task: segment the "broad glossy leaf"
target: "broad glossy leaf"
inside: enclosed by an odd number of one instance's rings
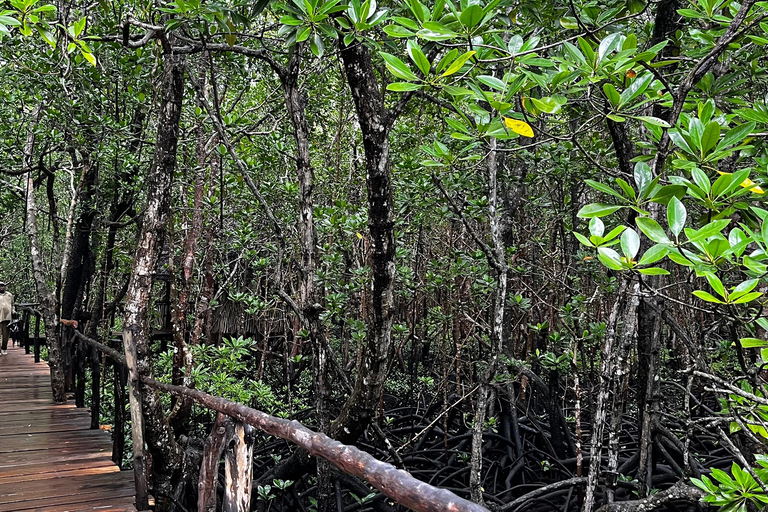
[[[643,233],[654,242],[658,243],[667,244],[671,243],[665,232],[655,220],[648,217],[636,217],[636,223]]]
[[[472,29],[476,26],[483,20],[484,14],[483,10],[481,6],[476,4],[472,4],[462,11],[459,17],[459,21],[468,29]]]
[[[699,230],[695,230],[687,228],[685,229],[686,235],[691,242],[694,242],[704,240],[712,236],[717,235],[730,223],[731,219],[719,219],[710,222]]]
[[[706,278],[711,286],[715,292],[723,298],[726,298],[726,294],[723,283],[721,281],[716,275],[712,274],[707,274]]]
[[[768,347],[768,341],[763,340],[755,338],[748,337],[746,338],[741,338],[740,341],[742,348],[764,348]]]
[[[630,86],[621,93],[620,98],[620,105],[623,106],[627,104],[644,92],[653,80],[653,74],[647,73],[641,77],[636,78],[630,85]]]
[[[421,71],[425,76],[429,75],[431,65],[428,59],[424,54],[422,50],[414,40],[409,40],[407,44],[407,49],[409,56],[414,63]]]
[[[598,250],[598,259],[607,267],[613,270],[622,270],[625,268],[621,261],[621,259],[617,252],[610,248],[600,247]]]
[[[587,204],[578,211],[577,216],[581,218],[604,217],[622,208],[622,206],[611,205],[599,203]]]
[[[653,175],[652,171],[650,167],[647,163],[643,162],[636,162],[634,169],[634,180],[641,194],[645,191],[646,187],[650,184],[653,179]]]
[[[423,85],[407,82],[395,82],[387,85],[387,90],[396,92],[400,92],[413,91],[422,89]]]
[[[671,232],[677,237],[682,231],[686,223],[687,213],[684,205],[676,197],[672,197],[668,203],[667,208],[667,212],[668,224]]]
[[[450,65],[448,68],[441,76],[445,77],[453,74],[457,72],[462,68],[466,61],[477,53],[474,51],[469,51],[456,58]]]
[[[707,124],[701,139],[701,153],[702,157],[707,154],[708,154],[711,149],[715,148],[719,140],[720,134],[720,125],[716,121],[712,121]]]
[[[671,273],[670,272],[664,269],[657,267],[651,267],[647,268],[639,269],[638,270],[641,274],[648,275],[668,275]]]
[[[379,52],[383,59],[384,58],[387,69],[395,76],[402,79],[412,81],[416,81],[418,78],[403,61],[393,55],[383,52]]]
[[[622,233],[621,240],[621,247],[624,254],[628,259],[633,260],[640,248],[640,239],[638,234],[633,229],[629,228]]]
[[[724,304],[723,301],[715,297],[707,292],[699,290],[693,291],[693,295],[705,301],[720,304]]]
[[[514,132],[520,135],[530,138],[534,137],[534,133],[532,127],[523,121],[518,120],[510,118],[504,118],[504,124],[510,129]]]
[[[504,91],[505,87],[504,82],[495,77],[488,75],[477,75],[477,80],[486,85],[490,87],[499,91]]]
[[[663,259],[669,252],[669,246],[662,244],[655,244],[645,252],[642,257],[638,263],[641,265],[647,265],[655,263]]]

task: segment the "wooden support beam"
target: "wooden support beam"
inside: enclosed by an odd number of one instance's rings
[[[208,437],[205,441],[198,486],[198,512],[217,512],[217,489],[219,464],[226,445],[234,432],[234,425],[230,417],[219,413]]]
[[[240,421],[235,421],[233,434],[225,452],[225,488],[223,504],[223,512],[248,512],[250,508],[253,449],[255,428]]]

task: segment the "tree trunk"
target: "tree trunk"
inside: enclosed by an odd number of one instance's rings
[[[391,332],[393,321],[393,303],[395,279],[395,252],[394,219],[389,136],[393,119],[386,110],[368,48],[362,44],[354,43],[342,48],[341,56],[363,136],[368,204],[368,217],[370,237],[370,264],[372,271],[372,285],[368,313],[366,339],[362,347],[355,386],[352,394],[346,402],[331,429],[333,437],[347,443],[355,441],[367,427],[375,413],[385,382],[391,350]]]
[[[171,186],[176,164],[176,157],[183,92],[184,58],[176,55],[165,54],[161,101],[154,157],[147,179],[147,200],[126,298],[123,331],[126,359],[134,364],[129,364],[131,395],[131,413],[136,433],[136,423],[141,423],[142,408],[144,412],[146,444],[152,456],[152,474],[158,510],[163,510],[169,505],[162,500],[172,495],[174,480],[181,474],[184,452],[178,445],[162,409],[162,403],[157,392],[149,388],[137,389],[139,379],[149,378],[153,376],[149,339],[150,332],[148,313],[153,277],[157,264],[170,207]],[[143,453],[134,452],[135,458],[142,457]]]
[[[486,410],[488,405],[488,399],[493,395],[490,383],[494,378],[503,349],[503,332],[508,282],[507,267],[501,225],[501,216],[499,212],[498,185],[497,141],[492,137],[487,160],[489,208],[489,220],[492,243],[492,254],[487,255],[495,264],[496,276],[496,288],[494,296],[492,324],[491,349],[491,356],[487,366],[481,377],[480,389],[476,407],[473,429],[470,480],[470,491],[472,500],[484,506],[482,487],[482,449]]]
[[[60,340],[58,336],[59,331],[57,302],[47,283],[44,260],[42,255],[37,225],[37,209],[33,175],[32,170],[34,166],[32,161],[35,141],[35,130],[42,116],[44,108],[42,104],[36,107],[32,115],[33,119],[27,134],[23,157],[23,165],[28,170],[25,181],[26,195],[26,229],[30,244],[30,251],[34,280],[38,299],[43,318],[49,355],[49,361],[53,399],[57,402],[66,402],[65,383]]]

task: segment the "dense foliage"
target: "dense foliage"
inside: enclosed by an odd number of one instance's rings
[[[766,61],[768,3],[751,0],[571,1],[452,0],[385,2],[351,0],[116,2],[0,1],[0,273],[20,301],[43,312],[55,396],[85,388],[86,369],[67,367],[89,350],[72,335],[72,319],[84,334],[135,352],[142,376],[188,386],[302,422],[483,505],[501,510],[626,510],[707,503],[725,510],[756,510],[768,505],[768,385],[768,319],[762,316],[768,272]],[[365,484],[264,435],[255,442],[253,508],[325,510],[396,508]],[[195,507],[199,451],[215,417],[192,403],[146,392],[143,397],[152,489],[160,508]],[[115,375],[94,363],[89,371],[110,394]],[[127,416],[104,401],[102,415],[109,424]]]

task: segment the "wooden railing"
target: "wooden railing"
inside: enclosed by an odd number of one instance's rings
[[[29,354],[34,351],[35,362],[40,362],[40,355],[41,339],[40,335],[41,325],[41,313],[35,308],[39,305],[35,303],[25,303],[21,304],[16,304],[16,309],[21,312],[21,317],[18,319],[19,333],[13,340],[25,348],[25,352]],[[32,320],[34,317],[34,335],[30,337],[30,332],[33,324]],[[43,346],[45,341],[42,341]]]
[[[217,412],[218,416],[205,446],[199,480],[198,512],[216,511],[216,491],[219,461],[224,454],[226,480],[223,511],[247,512],[250,501],[253,441],[249,431],[255,429],[290,442],[304,449],[312,455],[326,460],[345,473],[361,478],[398,503],[418,512],[488,512],[484,507],[460,497],[445,489],[438,488],[416,479],[409,473],[377,459],[368,453],[353,446],[345,445],[321,433],[315,432],[298,422],[275,417],[258,410],[195,389],[168,384],[144,377],[140,382],[145,386],[188,399],[201,406]],[[122,386],[125,382],[126,356],[118,350],[88,337],[71,327],[65,327],[78,339],[104,354],[113,361],[117,379],[119,370]],[[146,502],[146,481],[143,474],[137,480],[137,503]],[[134,449],[143,449],[143,433],[134,430]]]

